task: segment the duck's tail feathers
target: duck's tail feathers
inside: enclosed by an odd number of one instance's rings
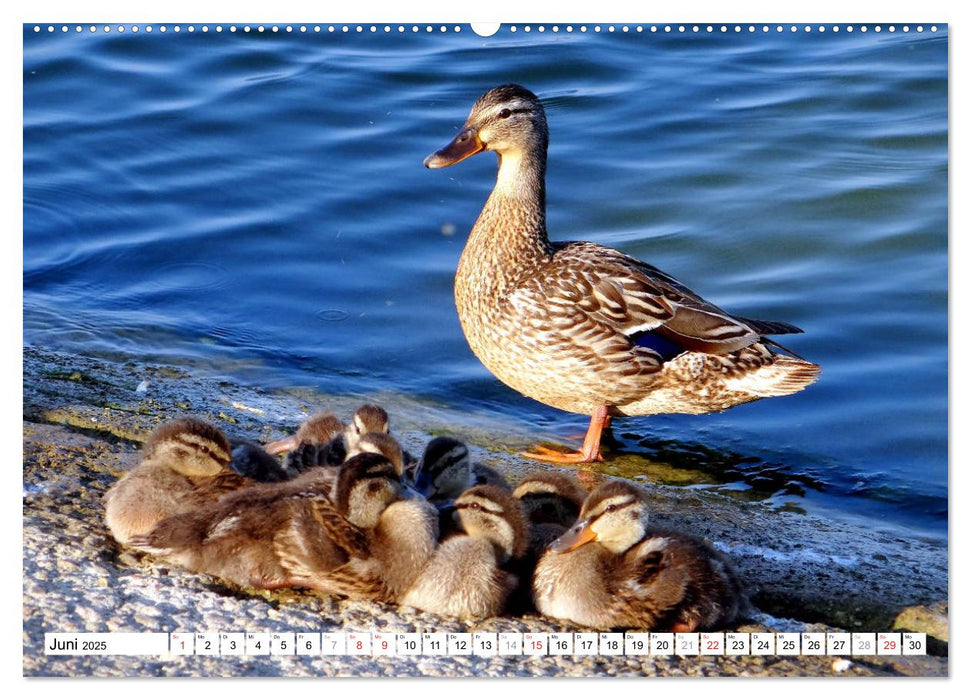
[[[817,380],[820,372],[820,366],[796,356],[776,355],[772,364],[768,367],[769,373],[774,375],[773,380],[770,385],[763,388],[763,396],[778,396],[791,394],[802,390]]]

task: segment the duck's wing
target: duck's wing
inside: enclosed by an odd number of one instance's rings
[[[286,568],[296,571],[306,572],[322,568],[321,562],[322,548],[326,550],[325,558],[331,563],[328,568],[334,568],[353,557],[366,557],[369,550],[366,533],[345,518],[325,495],[312,492],[297,495],[289,502],[290,512],[285,524],[274,536],[274,549]]]
[[[273,550],[291,585],[309,588],[331,594],[370,599],[379,595],[380,579],[370,577],[368,571],[359,572],[350,564],[365,561],[369,555],[369,544],[367,534],[345,518],[324,495],[308,494],[303,501],[293,504],[294,508],[284,527],[273,536]]]
[[[703,299],[672,277],[654,267],[610,248],[589,242],[569,242],[554,245],[554,254],[550,262],[536,274],[531,275],[513,295],[512,303],[542,303],[553,326],[579,328],[581,332],[594,336],[596,331],[583,327],[591,321],[627,338],[631,343],[655,352],[663,361],[685,350],[723,355],[731,353],[757,342],[767,332],[797,332],[796,328],[787,324],[755,322],[733,316]]]

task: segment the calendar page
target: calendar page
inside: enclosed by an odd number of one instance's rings
[[[325,8],[307,9],[307,21],[277,21],[265,5],[257,22],[108,22],[79,8],[61,21],[23,23],[23,675],[30,677],[575,677],[948,676],[948,23],[937,22],[404,22],[396,11],[384,21],[327,22]]]

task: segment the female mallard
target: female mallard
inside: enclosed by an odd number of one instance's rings
[[[500,380],[525,395],[562,410],[592,415],[582,451],[564,455],[542,448],[526,456],[554,462],[588,462],[600,459],[600,433],[612,417],[663,413],[708,413],[769,396],[782,396],[799,391],[815,380],[820,367],[801,359],[772,352],[764,335],[802,332],[792,325],[731,316],[661,271],[613,249],[587,242],[550,243],[545,224],[545,179],[548,133],[544,110],[535,94],[515,84],[492,88],[475,103],[460,133],[449,144],[424,160],[427,168],[446,167],[487,149],[499,154],[498,180],[474,226],[460,260],[455,281],[455,297],[461,324],[473,352]]]

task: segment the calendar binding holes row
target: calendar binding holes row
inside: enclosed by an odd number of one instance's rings
[[[936,33],[940,28],[936,25],[909,24],[893,25],[759,24],[693,24],[627,25],[517,25],[513,24],[489,29],[472,26],[468,31],[483,36],[491,36],[500,30],[510,33],[623,33],[731,34],[808,33],[905,33]],[[404,25],[398,24],[338,25],[238,25],[234,24],[140,25],[50,25],[33,25],[33,33],[141,33],[231,33],[293,33],[334,34],[363,33],[372,34],[461,33],[467,30],[462,25]]]
[[[857,633],[792,632],[612,633],[492,633],[486,632],[464,633],[427,632],[417,633],[374,632],[175,632],[171,633],[45,633],[45,655],[225,656],[480,656],[708,656],[786,656],[807,655],[830,656],[890,656],[926,654],[926,634],[906,632]]]

